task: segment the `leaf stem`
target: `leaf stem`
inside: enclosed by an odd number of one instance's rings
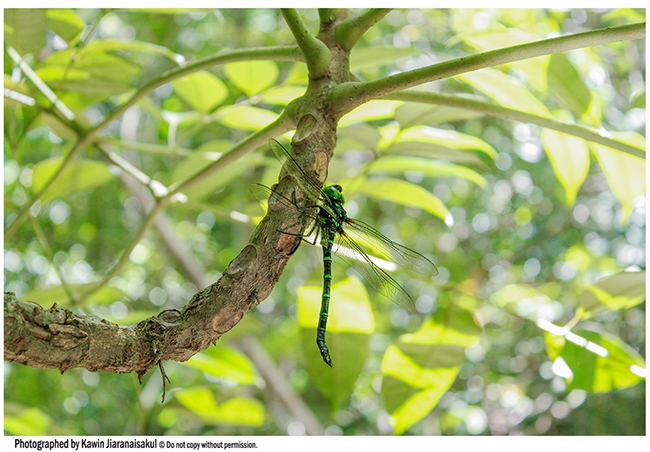
[[[330,92],[330,104],[339,117],[371,99],[381,97],[425,83],[455,76],[460,74],[516,61],[592,46],[608,44],[625,40],[638,39],[645,37],[645,22],[589,31],[511,46],[454,59],[366,82],[350,82],[339,85]]]
[[[320,22],[324,24],[329,24],[335,21],[341,12],[340,8],[319,8],[318,12],[319,14]]]
[[[469,110],[508,120],[532,124],[578,137],[591,142],[595,142],[633,156],[645,159],[645,150],[608,137],[586,127],[574,124],[568,124],[549,118],[516,110],[491,103],[470,98],[446,94],[415,90],[409,90],[382,97],[385,99],[424,103]]]
[[[371,8],[357,16],[346,19],[337,26],[335,33],[337,39],[345,51],[350,51],[361,38],[369,28],[373,26],[389,12],[393,9],[389,8]]]
[[[105,285],[116,275],[117,275],[128,261],[131,253],[144,237],[147,231],[151,228],[158,213],[163,210],[168,204],[167,198],[160,198],[153,208],[148,214],[135,237],[131,241],[128,247],[123,252],[120,258],[115,264],[107,273],[102,280],[87,292],[83,294],[77,302],[81,306],[88,298]]]
[[[200,70],[207,69],[220,64],[244,60],[300,61],[304,61],[303,56],[297,46],[276,46],[278,47],[259,48],[255,48],[227,51],[218,54],[194,61],[181,67],[170,70],[151,80],[139,88],[127,101],[120,105],[104,118],[105,119],[91,130],[95,133],[104,128],[111,122],[119,117],[124,111],[151,92],[157,88],[167,83]]]
[[[293,109],[290,104],[277,119],[265,127],[249,135],[234,146],[217,160],[189,178],[177,182],[169,187],[169,192],[168,196],[172,196],[190,187],[211,176],[216,172],[224,168],[231,163],[237,160],[247,153],[264,144],[271,138],[286,132],[294,128],[295,124],[290,113]]]
[[[291,8],[284,8],[280,10],[286,22],[295,38],[308,66],[309,76],[310,80],[316,80],[325,76],[329,68],[332,56],[326,45],[309,32],[302,19],[295,9]]]
[[[63,275],[60,267],[55,263],[54,254],[50,245],[43,231],[38,222],[38,219],[34,216],[30,215],[30,221],[34,230],[36,237],[40,244],[45,254],[61,283],[61,285],[68,296],[72,304],[76,305],[76,296],[70,287]]]

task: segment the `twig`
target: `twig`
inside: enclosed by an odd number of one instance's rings
[[[242,140],[225,153],[217,160],[187,179],[179,181],[169,187],[169,196],[171,196],[193,186],[211,176],[216,172],[224,168],[231,163],[237,160],[247,153],[266,143],[269,139],[291,130],[295,126],[291,112],[290,104],[277,119],[272,123],[248,136]]]
[[[392,9],[388,8],[379,9],[372,8],[367,10],[358,16],[349,18],[340,23],[336,28],[335,34],[342,48],[349,52],[362,37],[368,29],[375,25],[380,20]]]
[[[325,44],[310,33],[299,15],[295,9],[287,8],[280,10],[286,22],[295,38],[307,64],[309,73],[309,79],[314,80],[322,78],[328,71],[332,56],[329,50]]]
[[[381,97],[425,83],[455,76],[464,73],[512,62],[545,55],[564,52],[590,46],[603,45],[626,40],[639,39],[645,36],[645,22],[595,30],[506,47],[469,56],[454,59],[366,82],[350,82],[339,85],[330,92],[329,99],[331,108],[340,117],[360,105],[372,99]]]
[[[516,110],[487,102],[460,96],[416,90],[410,90],[385,96],[384,99],[397,100],[441,105],[483,113],[487,115],[524,123],[529,123],[541,127],[555,130],[612,148],[630,155],[644,159],[646,154],[644,150],[620,141],[613,139],[580,125],[563,123],[556,120]]]

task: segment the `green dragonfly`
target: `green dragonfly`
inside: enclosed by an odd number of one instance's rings
[[[345,201],[341,185],[329,185],[322,189],[316,180],[307,174],[299,165],[290,153],[277,141],[271,140],[270,145],[277,158],[284,166],[288,174],[292,176],[308,199],[310,204],[302,206],[298,205],[295,194],[290,199],[263,185],[255,184],[251,189],[258,199],[272,199],[295,211],[300,215],[309,215],[313,220],[313,225],[307,234],[297,234],[284,231],[280,232],[305,238],[315,235],[312,244],[316,244],[319,237],[323,253],[324,272],[322,297],[316,341],[324,362],[331,367],[332,362],[325,338],[330,299],[332,252],[336,242],[336,255],[362,275],[366,281],[380,293],[408,311],[415,311],[415,303],[409,294],[385,271],[376,265],[357,243],[348,235],[348,231],[362,239],[397,264],[420,273],[434,276],[438,274],[438,270],[432,262],[421,254],[391,240],[364,222],[348,217],[343,205]]]

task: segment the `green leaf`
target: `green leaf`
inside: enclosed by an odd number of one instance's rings
[[[47,23],[46,10],[41,8],[32,8],[28,9],[20,8],[4,8],[5,39],[8,44],[15,48],[17,52],[23,56],[26,54],[37,54],[44,47],[46,43]]]
[[[322,360],[318,348],[314,342],[320,309],[322,290],[320,286],[305,286],[299,289],[297,302],[298,306],[297,314],[301,332],[304,354],[308,362],[308,372],[321,393],[330,399],[331,410],[335,411],[347,400],[354,389],[355,382],[363,369],[365,361],[369,354],[369,339],[375,327],[368,295],[363,284],[357,278],[351,277],[331,285],[331,301],[327,329],[326,340],[334,366],[330,369]]]
[[[596,283],[585,288],[578,296],[578,302],[581,309],[581,318],[585,319],[595,314],[609,310],[616,310],[627,309],[645,301],[645,271],[638,272],[622,272],[611,275],[602,279]]]
[[[86,24],[73,9],[54,8],[45,10],[48,21],[48,26],[58,35],[71,45],[79,36],[83,30]]]
[[[516,28],[495,28],[497,29],[475,30],[471,30],[456,36],[447,43],[450,45],[461,40],[475,48],[484,51],[517,45],[536,40],[533,36]]]
[[[109,321],[110,321],[119,325],[128,326],[134,325],[146,319],[156,316],[161,311],[153,309],[137,309],[135,310],[130,310],[124,315],[120,315],[117,317],[110,314],[106,314],[104,318]]]
[[[179,96],[195,109],[204,113],[208,113],[223,102],[229,93],[224,83],[211,73],[206,71],[199,71],[186,76],[172,82],[173,87]]]
[[[339,127],[346,127],[356,123],[390,118],[394,117],[396,108],[404,103],[400,101],[378,100],[373,100],[356,108],[341,118],[339,122]]]
[[[517,79],[498,70],[489,68],[486,68],[479,71],[471,72],[456,76],[461,80],[496,101],[503,106],[545,117],[550,117],[550,113],[541,101],[535,96]]]
[[[143,13],[148,15],[155,14],[174,15],[178,15],[203,12],[208,13],[213,11],[208,8],[143,8],[139,8],[129,8],[128,11],[130,12]]]
[[[51,54],[40,66],[36,71],[40,78],[50,86],[59,90],[59,96],[62,101],[72,108],[83,109],[93,104],[104,100],[113,95],[125,93],[133,89],[129,82],[141,71],[138,66],[118,56],[100,51],[91,52],[74,49],[65,49]]]
[[[279,105],[286,106],[292,101],[302,96],[305,92],[305,86],[284,85],[284,86],[273,87],[268,90],[263,92],[260,96],[263,102],[273,105]]]
[[[645,374],[645,361],[637,352],[618,338],[610,334],[583,330],[579,330],[565,334],[565,342],[560,357],[565,361],[572,373],[567,379],[568,383],[567,389],[581,389],[595,393],[603,393],[627,388],[636,385],[644,379],[640,376]]]
[[[204,423],[211,425],[227,424],[236,425],[259,426],[263,424],[265,420],[266,412],[263,404],[256,399],[236,397],[228,400],[220,404],[217,403],[211,390],[206,387],[195,387],[178,391],[174,393],[174,397],[186,408],[199,416]]]
[[[131,90],[130,86],[123,82],[96,77],[88,71],[60,66],[46,66],[36,71],[40,78],[49,85],[54,88],[65,91],[70,91],[90,95],[101,95],[105,97],[118,94],[124,93]]]
[[[570,206],[574,203],[579,189],[587,176],[589,169],[589,150],[586,142],[582,139],[559,132],[554,131],[547,129],[543,129],[541,136],[541,141],[544,147],[546,153],[551,163],[557,178],[564,188],[566,194],[565,203]]]
[[[565,55],[560,53],[551,55],[548,60],[547,73],[547,83],[548,89],[567,105],[570,110],[577,116],[583,116],[587,111],[592,101],[591,93],[589,89],[585,84],[581,75],[575,68]]]
[[[350,185],[350,191],[357,193],[361,193],[373,198],[392,202],[401,205],[411,207],[420,208],[446,221],[451,218],[448,210],[442,201],[435,195],[420,186],[404,180],[389,178],[374,179],[358,178],[354,183]]]
[[[277,66],[274,61],[243,61],[241,62],[229,63],[225,65],[224,72],[235,85],[250,97],[260,92],[273,85],[277,80],[279,73]]]
[[[509,284],[498,290],[490,296],[490,303],[496,306],[504,308],[513,314],[530,320],[537,321],[541,319],[546,320],[555,320],[547,318],[555,312],[554,305],[556,302],[547,295],[537,288],[523,284]]]
[[[92,41],[82,49],[80,53],[105,52],[115,52],[119,51],[140,52],[151,54],[156,54],[164,56],[174,61],[176,54],[166,47],[141,41],[133,40],[107,39],[98,39],[93,41]]]
[[[331,299],[337,301],[332,303],[327,326],[328,332],[338,332],[347,331],[365,334],[371,334],[374,330],[374,321],[367,293],[362,283],[357,278],[351,277],[332,285],[331,290]],[[314,328],[314,330],[318,325],[322,290],[321,286],[302,286],[298,292],[298,321],[300,326],[304,328]]]
[[[63,171],[41,198],[43,202],[55,198],[70,195],[76,192],[97,187],[113,179],[114,175],[110,172],[107,164],[99,161],[78,159],[68,163]],[[35,193],[39,193],[58,170],[63,162],[63,157],[55,157],[38,162],[33,168],[33,183],[32,188]]]
[[[419,157],[397,156],[386,156],[380,158],[371,164],[368,169],[369,175],[375,172],[396,173],[404,173],[408,171],[421,172],[424,176],[433,177],[457,177],[462,178],[474,183],[483,188],[488,184],[485,178],[475,171],[463,166],[453,164]]]
[[[478,343],[480,330],[476,325],[470,312],[453,305],[449,308],[440,310],[425,322],[417,332],[401,336],[396,343],[388,348],[382,361],[382,372],[383,378],[381,391],[387,410],[391,416],[396,434],[401,434],[408,428],[426,416],[436,405],[454,381],[465,356],[464,349]]]
[[[209,119],[217,121],[227,127],[245,130],[256,131],[266,126],[274,121],[278,115],[271,111],[249,106],[234,106],[221,109],[211,115]]]
[[[307,86],[309,80],[307,66],[305,63],[297,62],[292,65],[286,78],[283,83],[286,85],[292,85]]]
[[[447,124],[452,122],[465,120],[483,116],[482,112],[476,112],[464,109],[444,106],[435,106],[411,102],[407,102],[395,109],[395,118],[399,123],[402,129],[406,129],[418,125]]]
[[[494,159],[497,154],[496,150],[486,142],[476,137],[451,130],[441,129],[425,126],[415,126],[399,132],[397,136],[386,143],[385,153],[408,153],[408,149],[420,149],[432,158],[441,158],[453,161],[462,160],[463,151],[468,151],[473,153],[480,152]],[[418,144],[423,145],[418,148]]]
[[[339,152],[343,153],[350,150],[369,149],[375,149],[381,137],[378,129],[367,123],[360,123],[353,126],[344,128],[338,130],[338,136],[336,149],[337,155]]]
[[[7,89],[18,92],[25,95],[30,95],[30,89],[26,84],[19,81],[14,81],[9,74],[4,74],[4,88]],[[7,100],[6,96],[4,100]]]
[[[645,194],[645,160],[637,157],[622,153],[611,148],[595,143],[588,143],[594,152],[605,175],[611,190],[621,203],[623,208],[622,223],[625,224],[631,213],[636,199]],[[645,150],[645,138],[635,133],[612,133],[612,138],[616,139],[641,148]]]
[[[71,306],[71,301],[68,293],[62,285],[57,285],[39,289],[33,289],[23,295],[21,299],[37,303],[46,308],[48,308],[56,303],[61,308]],[[86,300],[86,304],[109,304],[124,299],[125,295],[122,291],[114,287],[104,285],[98,290],[92,293]],[[75,296],[79,297],[85,294],[95,287],[97,283],[90,283],[86,284],[69,284],[68,287]]]
[[[76,79],[96,78],[126,83],[140,72],[140,67],[118,56],[108,53],[98,51],[94,52],[82,52],[78,54],[73,50],[65,49],[51,54],[42,63],[36,72],[45,81],[56,82],[69,79]],[[67,74],[71,70],[75,70],[71,75]],[[74,74],[83,74],[75,77]]]
[[[183,364],[184,365],[197,369],[211,376],[235,382],[241,384],[255,384],[257,380],[253,364],[246,356],[230,347],[222,345],[217,345],[195,355]]]
[[[48,429],[52,422],[48,415],[37,408],[28,408],[15,415],[11,414],[5,413],[4,418],[4,430],[11,435],[20,436],[42,436],[48,434]]]
[[[189,128],[201,123],[203,116],[200,112],[193,110],[182,112],[178,112],[167,110],[160,110],[159,113],[164,120],[171,125],[178,127],[185,127]]]
[[[195,200],[201,200],[214,193],[220,188],[225,186],[244,172],[259,164],[264,160],[264,156],[258,153],[250,153],[231,163],[225,168],[219,171],[217,176],[209,177],[186,189],[182,192],[189,198]],[[197,174],[216,161],[226,152],[232,147],[232,142],[218,139],[210,141],[202,144],[196,153],[188,157],[175,167],[170,180],[170,184],[191,179]]]
[[[400,58],[404,58],[421,54],[423,52],[415,47],[356,47],[352,49],[350,57],[350,71],[363,71],[377,68],[386,64],[394,65],[396,60]]]
[[[75,131],[68,127],[69,126],[56,116],[46,111],[41,111],[39,117],[51,130],[54,134],[63,140],[68,141],[73,141],[77,139],[77,135]]]

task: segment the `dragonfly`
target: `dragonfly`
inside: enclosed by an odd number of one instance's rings
[[[311,244],[315,245],[319,238],[323,254],[323,286],[316,342],[324,362],[332,368],[333,364],[325,339],[327,320],[329,315],[330,295],[332,276],[332,251],[347,264],[361,274],[366,282],[372,286],[381,294],[406,310],[415,311],[415,303],[409,294],[383,269],[376,265],[351,235],[358,237],[397,264],[422,274],[436,276],[439,272],[434,263],[421,254],[393,241],[363,221],[349,217],[344,207],[345,199],[341,185],[333,184],[322,188],[318,181],[303,170],[291,154],[277,140],[270,140],[269,144],[276,157],[284,166],[285,170],[296,182],[308,200],[306,205],[299,205],[296,199],[295,191],[290,199],[270,188],[257,183],[250,188],[258,199],[268,199],[278,203],[300,215],[309,215],[313,221],[313,225],[305,235],[286,231],[278,231],[303,238],[314,237]]]

